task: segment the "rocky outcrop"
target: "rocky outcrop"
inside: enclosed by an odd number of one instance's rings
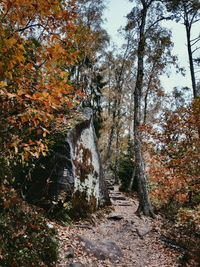
[[[70,211],[73,217],[84,217],[95,210],[100,206],[105,205],[109,203],[109,198],[103,175],[94,127],[93,122],[92,110],[87,107],[77,119],[71,119],[71,128],[63,132],[65,133],[55,146],[52,155],[48,157],[44,157],[39,160],[32,174],[31,182],[28,187],[27,198],[30,200],[35,202],[39,200],[43,202],[50,203],[50,209],[54,209],[59,203],[70,204],[71,208]]]

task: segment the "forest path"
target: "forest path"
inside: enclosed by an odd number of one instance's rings
[[[113,206],[111,213],[100,216],[98,212],[93,218],[93,223],[83,222],[83,221],[68,227],[59,227],[59,238],[61,242],[60,255],[60,260],[56,267],[148,267],[173,267],[178,266],[177,261],[178,253],[164,244],[160,238],[161,220],[158,216],[155,220],[143,216],[140,218],[134,214],[138,205],[137,200],[126,196],[122,193],[118,191],[118,187],[115,185],[114,190],[110,191],[110,195]]]

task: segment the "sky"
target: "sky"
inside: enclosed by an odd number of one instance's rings
[[[185,77],[180,74],[177,74],[173,66],[170,71],[171,73],[170,78],[165,75],[162,76],[161,79],[162,84],[166,91],[170,91],[176,86],[180,87],[185,86],[191,87],[191,80],[189,70],[189,65],[187,52],[186,39],[185,28],[182,24],[174,22],[167,22],[165,26],[169,27],[172,31],[172,38],[174,45],[173,53],[178,56],[180,66],[186,68],[186,75]],[[108,33],[111,37],[113,42],[119,47],[122,45],[123,41],[118,32],[118,30],[121,26],[125,26],[126,22],[125,16],[130,12],[133,6],[133,3],[131,3],[127,0],[107,0],[107,8],[104,15],[107,21],[104,26]],[[200,23],[199,25],[196,25],[195,31],[195,35],[199,34]]]

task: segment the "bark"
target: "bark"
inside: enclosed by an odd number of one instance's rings
[[[111,149],[114,135],[115,129],[116,112],[116,110],[117,100],[115,100],[114,105],[114,109],[112,115],[112,123],[110,131],[110,134],[108,139],[108,143],[106,155],[104,161],[105,164],[108,160],[109,162],[109,160],[111,156]]]
[[[119,124],[119,116],[117,120],[116,133],[116,149],[115,164],[115,184],[119,184],[119,180],[117,172],[118,172],[119,162],[119,133],[120,135],[119,131],[120,133]],[[117,115],[120,116],[120,114]]]
[[[155,67],[155,63],[152,68],[148,83],[147,89],[145,94],[144,101],[144,118],[143,123],[146,124],[147,116],[148,101],[148,97],[151,89],[151,84],[153,77]]]
[[[140,215],[141,212],[148,216],[154,217],[154,215],[151,204],[148,194],[146,178],[145,171],[144,162],[142,154],[142,149],[140,132],[141,118],[141,111],[142,89],[143,85],[144,67],[145,42],[145,27],[148,9],[151,5],[147,5],[145,1],[142,1],[143,8],[141,12],[141,20],[139,36],[138,52],[138,62],[137,71],[136,84],[134,94],[134,137],[135,159],[135,172],[138,186],[139,202],[139,206],[137,211]]]
[[[191,42],[191,26],[187,18],[187,14],[186,13],[185,26],[187,38],[187,44],[188,56],[189,60],[190,70],[192,85],[193,93],[193,97],[196,98],[198,97],[197,93],[196,82],[195,76],[194,65],[192,53]]]
[[[133,185],[135,178],[135,170],[136,170],[134,166],[132,173],[131,181],[130,182],[129,186],[128,191],[132,191]]]

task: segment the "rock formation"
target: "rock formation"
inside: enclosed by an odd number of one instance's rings
[[[53,210],[58,203],[70,203],[73,217],[84,217],[96,210],[100,206],[105,205],[109,203],[109,198],[103,175],[94,127],[93,122],[92,110],[86,107],[77,120],[72,120],[72,127],[66,130],[64,136],[55,146],[52,155],[47,157],[42,157],[38,162],[32,174],[32,179],[28,186],[27,199],[33,202],[39,201],[43,203],[49,203],[49,207]]]

